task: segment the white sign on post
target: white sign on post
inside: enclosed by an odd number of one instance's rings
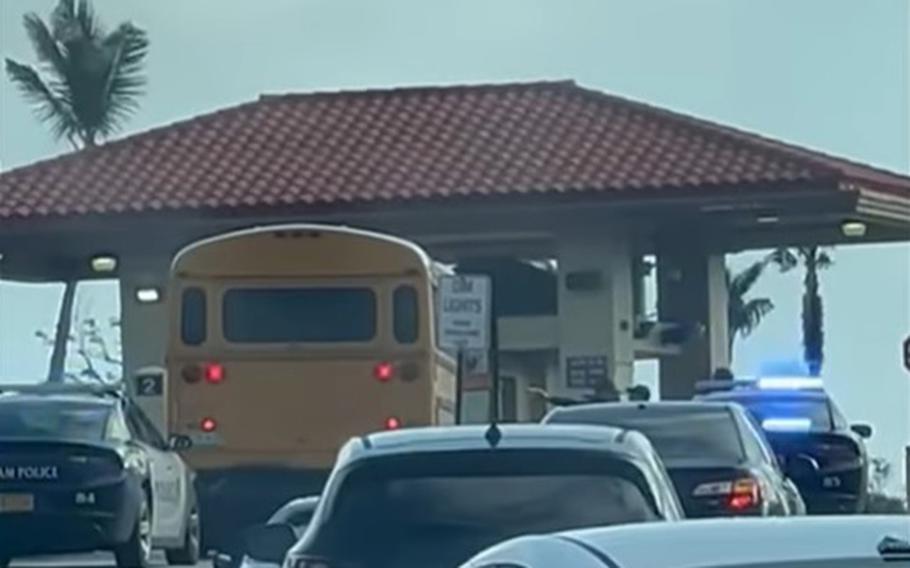
[[[485,350],[490,348],[491,299],[492,286],[489,277],[474,275],[443,276],[440,281],[438,320],[438,334],[440,346],[451,351],[476,350]]]

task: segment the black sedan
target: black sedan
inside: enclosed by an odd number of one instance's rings
[[[864,439],[871,436],[872,428],[865,424],[850,425],[829,395],[821,389],[779,389],[759,388],[734,388],[701,396],[703,400],[736,402],[745,407],[762,426],[781,463],[790,464],[793,478],[806,502],[808,511],[813,514],[862,513],[866,508],[868,481],[868,463]]]
[[[663,461],[679,495],[687,516],[691,518],[722,516],[780,516],[804,513],[805,509],[798,491],[780,469],[766,440],[749,416],[739,405],[726,403],[684,402],[603,403],[584,404],[553,409],[544,419],[544,423],[573,423],[605,425],[639,431],[649,438]]]

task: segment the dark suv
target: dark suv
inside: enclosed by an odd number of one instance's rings
[[[688,517],[757,515],[761,516],[801,514],[806,510],[797,489],[781,470],[767,441],[754,421],[739,405],[727,403],[688,402],[606,403],[585,404],[554,409],[542,421],[549,424],[595,424],[636,430],[648,437],[665,464]]]

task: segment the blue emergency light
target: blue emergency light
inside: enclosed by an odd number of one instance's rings
[[[780,377],[763,377],[758,380],[757,384],[759,389],[764,390],[820,390],[824,387],[821,378],[809,377],[792,377],[782,376]]]
[[[812,421],[808,418],[767,418],[762,421],[762,428],[767,431],[772,432],[806,432],[810,430],[812,426]]]

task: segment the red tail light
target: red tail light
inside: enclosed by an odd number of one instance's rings
[[[395,430],[401,428],[402,424],[400,419],[396,417],[392,416],[393,417],[388,417],[385,421],[385,430]]]
[[[381,382],[387,382],[393,378],[395,373],[394,365],[388,362],[379,362],[374,368],[373,372],[375,379]]]
[[[759,505],[761,501],[761,493],[759,483],[755,480],[750,478],[738,479],[733,484],[732,491],[728,500],[728,506],[731,510],[738,511],[752,508]]]
[[[200,427],[203,432],[209,433],[214,432],[217,428],[217,423],[214,418],[209,417],[205,417],[200,422]]]
[[[217,384],[223,382],[225,378],[225,370],[222,364],[215,363],[208,363],[204,365],[203,375],[206,382],[212,384]]]

